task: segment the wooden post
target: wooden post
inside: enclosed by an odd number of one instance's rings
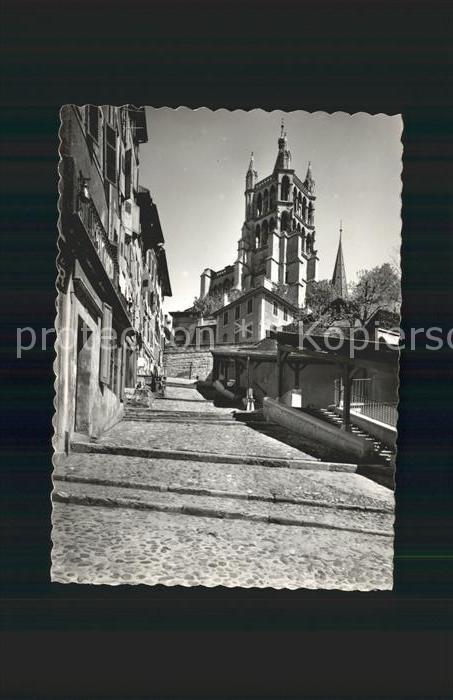
[[[345,363],[343,369],[343,430],[350,432],[350,415],[351,393],[351,377],[349,371],[349,367],[347,363]]]
[[[279,350],[278,349],[277,356],[278,380],[278,399],[280,400],[282,396],[283,390],[283,382],[284,360],[284,352]]]
[[[296,362],[294,366],[294,388],[299,390],[300,386],[300,363]]]
[[[247,389],[248,391],[251,387],[251,382],[250,363],[250,356],[247,356]]]

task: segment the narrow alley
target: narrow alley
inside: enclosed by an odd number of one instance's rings
[[[392,583],[393,529],[393,494],[389,490],[355,473],[355,465],[327,463],[235,419],[232,409],[215,407],[201,396],[190,381],[169,379],[165,398],[154,399],[151,408],[127,405],[125,418],[97,441],[75,436],[70,456],[56,456],[54,469],[52,579],[59,582],[113,584],[117,583],[292,588],[323,588],[352,590],[391,589]]]

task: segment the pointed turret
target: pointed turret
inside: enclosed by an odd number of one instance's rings
[[[287,139],[287,135],[284,129],[284,122],[282,118],[281,126],[281,130],[280,137],[278,140],[278,153],[275,165],[273,170],[290,169],[291,167],[291,153],[288,147]]]
[[[254,155],[251,151],[250,163],[246,175],[246,189],[249,190],[253,189],[256,182],[258,176],[257,172],[254,168]]]
[[[334,288],[336,295],[346,301],[348,294],[347,289],[347,285],[342,246],[342,226],[340,222],[340,234],[338,250],[331,283]]]
[[[311,164],[309,160],[306,176],[304,183],[305,186],[310,193],[313,193],[315,188],[315,182],[312,175]]]
[[[252,207],[254,188],[258,177],[258,173],[254,168],[254,156],[252,151],[249,166],[246,175],[245,203],[245,209],[246,219],[249,219],[252,214]]]

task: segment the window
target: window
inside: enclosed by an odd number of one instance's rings
[[[249,299],[247,303],[247,313],[249,314],[253,312],[253,299]]]
[[[88,106],[86,118],[87,122],[87,132],[93,139],[97,144],[99,141],[99,137],[100,117],[99,108],[96,106]]]
[[[131,186],[132,164],[132,149],[128,149],[125,154],[125,199],[129,199],[131,196]]]
[[[289,197],[290,183],[289,179],[287,175],[285,175],[282,180],[281,187],[281,200],[286,201],[288,201]]]
[[[116,394],[118,390],[117,383],[118,355],[118,349],[117,344],[116,337],[112,337],[110,353],[110,371],[109,386],[111,390]]]
[[[110,384],[111,360],[112,319],[112,307],[106,304],[103,304],[103,311],[100,350],[100,358],[99,381],[104,384]]]
[[[228,323],[228,312],[224,312],[223,317],[223,325],[227,325]]]
[[[104,170],[105,176],[110,183],[114,185],[116,184],[116,159],[117,139],[115,131],[110,125],[106,123],[105,128],[104,155]]]
[[[276,315],[278,314],[278,305],[275,301],[273,304],[273,314]]]
[[[223,335],[223,339],[222,337],[223,342],[227,342],[228,340],[228,334],[226,333],[224,334]]]
[[[260,217],[262,215],[263,207],[263,202],[262,195],[263,194],[259,193],[256,202],[256,212],[258,217]]]
[[[283,317],[285,321],[288,319],[288,312],[286,308],[285,308],[283,312]]]
[[[235,308],[235,318],[237,321],[240,317],[240,304],[238,304]]]

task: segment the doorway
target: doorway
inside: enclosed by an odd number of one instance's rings
[[[76,378],[75,413],[75,431],[87,434],[89,433],[90,386],[92,366],[92,353],[93,335],[92,331],[79,315],[78,319],[77,336],[77,355]]]

